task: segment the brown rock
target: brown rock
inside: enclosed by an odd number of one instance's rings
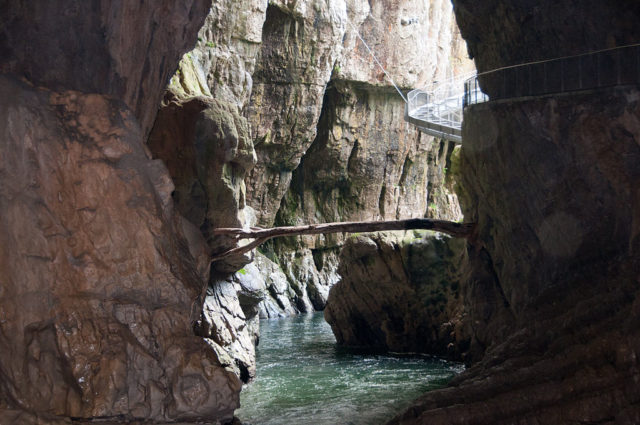
[[[1,193],[0,268],[3,277],[0,294],[0,372],[3,378],[0,390],[7,406],[79,418],[119,416],[159,419],[231,418],[238,404],[239,380],[220,366],[213,350],[200,338],[193,335],[192,324],[199,314],[206,285],[179,227],[180,219],[174,215],[171,199],[173,184],[163,164],[150,159],[141,142],[143,137],[136,119],[121,102],[101,95],[40,90],[14,79],[2,76],[0,83],[2,96],[0,134],[3,143],[0,152]]]
[[[195,44],[197,31],[201,27],[210,5],[207,0],[188,0],[180,2],[165,0],[151,4],[105,0],[86,1],[82,0],[18,0],[2,7],[0,33],[0,72],[23,76],[33,83],[56,90],[67,89],[113,96],[123,101],[133,112],[141,125],[143,138],[147,135],[153,123],[163,90],[182,53]]]

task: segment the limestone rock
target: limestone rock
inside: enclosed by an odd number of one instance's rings
[[[199,335],[206,338],[209,343],[215,347],[218,353],[223,352],[224,366],[235,373],[245,383],[254,377],[256,369],[255,358],[255,345],[259,334],[257,305],[263,300],[265,289],[258,279],[243,279],[247,269],[242,269],[239,273],[230,278],[212,278],[205,300],[202,316],[196,325],[196,330]],[[258,274],[256,270],[251,274]]]
[[[460,267],[466,255],[465,242],[445,236],[426,235],[413,239],[412,232],[403,242],[383,234],[350,238],[345,244],[340,256],[339,272],[342,279],[331,289],[324,316],[331,326],[339,344],[395,352],[424,353],[460,359],[469,345],[470,329],[464,321],[463,300],[460,290]]]
[[[296,295],[291,288],[286,276],[278,265],[273,262],[261,253],[257,253],[255,259],[255,265],[264,279],[264,283],[267,290],[265,298],[259,305],[259,317],[262,319],[283,317],[295,314],[299,312],[295,305],[291,300],[294,300]]]
[[[214,1],[198,37],[196,48],[183,56],[176,74],[172,77],[148,143],[153,155],[166,163],[176,187],[173,196],[177,209],[206,240],[205,250],[208,258],[237,245],[233,238],[212,235],[211,230],[220,227],[242,227],[255,224],[254,214],[246,205],[245,177],[256,161],[249,125],[242,113],[252,89],[252,75],[260,46],[262,25],[266,11],[266,2],[253,0],[243,1]],[[266,295],[264,281],[249,263],[251,255],[240,255],[216,262],[207,292],[204,311],[195,329],[216,350],[224,365],[246,382],[255,375],[255,342],[258,337],[258,305]]]
[[[272,1],[268,6],[262,32],[262,44],[258,64],[253,76],[254,84],[248,112],[259,162],[247,179],[248,201],[258,214],[258,225],[269,225],[273,223],[281,199],[289,185],[293,171],[298,165],[302,156],[314,139],[318,120],[320,116],[324,91],[341,48],[341,42],[345,29],[345,7],[343,1],[329,2],[318,0],[310,0],[303,2],[288,2]]]
[[[39,89],[5,75],[1,78],[0,133],[0,209],[3,213],[0,225],[0,268],[3,278],[0,287],[0,340],[1,406],[79,418],[114,417],[170,420],[206,418],[231,418],[238,404],[239,380],[221,367],[214,351],[192,332],[192,324],[199,315],[206,282],[191,252],[171,200],[173,185],[164,165],[148,156],[137,119],[121,101],[101,95]]]
[[[179,86],[188,88],[176,94],[170,89],[165,96],[164,107],[160,109],[157,120],[149,138],[148,145],[154,156],[161,159],[166,163],[176,187],[173,196],[178,211],[202,232],[207,241],[212,255],[234,247],[236,242],[230,238],[211,234],[211,230],[217,227],[243,227],[245,223],[243,209],[245,205],[245,192],[244,177],[255,163],[256,159],[246,119],[240,116],[237,107],[226,102],[203,96],[188,97],[194,87],[186,82]],[[240,256],[216,264],[217,271],[234,272],[251,260],[248,256]]]
[[[443,79],[454,72],[461,72],[470,64],[436,65],[435,57],[459,57],[458,44],[450,46],[451,41],[460,39],[455,29],[451,6],[446,2],[376,2],[348,1],[347,6],[347,21],[342,53],[338,56],[322,101],[322,111],[313,143],[307,147],[300,163],[294,171],[288,189],[279,202],[275,223],[281,225],[357,220],[394,219],[425,216],[456,220],[462,217],[455,195],[445,184],[445,173],[453,145],[422,134],[404,121],[404,102],[376,65],[362,42],[356,35],[356,29],[402,87],[418,87],[435,78]],[[320,236],[275,241],[269,249],[288,276],[301,309],[323,309],[330,288],[337,280],[337,257],[345,238],[341,235]],[[270,159],[278,155],[291,156],[286,150],[266,140],[256,142],[258,152],[268,149]],[[256,208],[264,208],[264,204],[249,190],[248,201]],[[404,26],[401,20],[421,16],[418,21]],[[425,50],[439,52],[435,55],[411,54]],[[278,178],[289,178],[287,173],[281,172]],[[269,198],[281,193],[271,192]]]
[[[478,362],[452,382],[450,388],[426,394],[390,424],[416,424],[605,423],[634,424],[640,422],[639,396],[640,367],[638,360],[640,309],[638,302],[639,197],[640,165],[640,93],[635,86],[543,97],[513,99],[474,106],[465,111],[461,168],[463,180],[462,201],[466,219],[478,222],[478,236],[463,288],[474,333],[472,349]],[[637,4],[588,1],[577,4],[547,2],[454,0],[458,24],[480,71],[533,61],[586,53],[599,49],[635,43],[640,37],[637,22],[640,12]],[[498,88],[487,78],[480,80],[490,97]],[[637,72],[634,64],[626,71]]]

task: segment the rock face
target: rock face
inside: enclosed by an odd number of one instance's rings
[[[259,161],[248,177],[249,204],[256,210],[259,225],[272,225],[281,199],[288,187],[293,171],[298,165],[302,156],[313,141],[322,106],[324,91],[341,48],[341,42],[345,29],[346,10],[344,1],[327,2],[322,0],[308,0],[304,2],[270,1],[262,31],[262,45],[254,80],[249,115]]]
[[[355,27],[401,87],[419,87],[434,79],[443,79],[452,73],[464,70],[467,64],[457,64],[455,68],[435,64],[446,57],[458,55],[458,45],[451,42],[457,38],[450,3],[437,1],[425,3],[380,1],[368,3],[353,1],[347,4],[347,22],[342,52],[333,66],[331,77],[323,97],[316,96],[314,110],[323,109],[317,118],[317,133],[314,139],[302,138],[306,142],[284,151],[278,133],[264,142],[256,139],[256,151],[266,164],[280,164],[282,157],[297,159],[303,153],[286,192],[269,189],[268,198],[280,204],[275,217],[275,225],[284,225],[355,220],[396,219],[425,216],[460,219],[460,212],[456,200],[444,185],[444,174],[453,146],[421,134],[403,120],[404,102],[374,62],[362,41],[356,36]],[[280,265],[288,279],[294,295],[291,302],[300,311],[324,309],[330,288],[338,281],[337,268],[339,251],[345,239],[340,234],[276,241],[264,248],[265,252]],[[248,203],[257,209],[266,208],[253,192],[248,194]],[[432,51],[433,55],[406,55],[401,52]],[[289,171],[278,173],[278,179],[288,179]],[[274,214],[268,214],[261,219],[269,224]]]
[[[638,301],[639,193],[637,189],[640,176],[640,92],[633,86],[579,93],[495,102],[473,106],[465,111],[462,157],[465,218],[479,222],[478,242],[472,248],[471,279],[463,288],[474,328],[477,364],[455,380],[449,388],[426,395],[391,424],[613,423],[632,424],[640,422],[638,387],[640,368],[638,363],[640,308]],[[589,2],[578,9],[544,2],[532,8],[521,2],[491,2],[482,4],[457,0],[458,22],[480,69],[592,50],[638,39],[638,27],[628,24],[639,17],[637,5]]]
[[[166,91],[159,113],[148,141],[149,150],[166,164],[176,187],[172,195],[177,209],[199,232],[206,241],[205,250],[209,257],[236,246],[231,238],[213,235],[211,230],[220,227],[243,227],[255,221],[245,203],[246,192],[244,178],[256,163],[249,123],[241,113],[251,91],[253,70],[260,40],[260,31],[266,9],[255,2],[215,2],[199,34],[196,48],[184,56]],[[251,260],[251,256],[243,255],[216,262],[209,280],[202,314],[196,325],[196,333],[205,338],[216,351],[222,363],[246,382],[255,375],[255,342],[257,338],[258,303],[264,298],[266,291],[264,281],[252,266],[246,266]]]
[[[238,405],[239,379],[221,365],[213,348],[193,332],[193,325],[200,316],[209,272],[208,254],[203,236],[176,212],[171,197],[174,186],[163,162],[152,160],[144,144],[165,84],[181,54],[194,43],[209,6],[203,1],[122,4],[108,1],[16,2],[1,7],[0,49],[2,56],[0,83],[0,254],[0,414],[1,423],[42,423],[44,416],[130,420],[137,418],[165,421],[204,419],[223,422],[231,419]]]
[[[64,89],[108,95],[122,100],[133,112],[140,123],[143,136],[147,135],[155,118],[157,107],[162,97],[162,93],[180,55],[193,45],[194,35],[201,26],[210,4],[202,0],[189,0],[179,3],[163,1],[153,7],[134,2],[121,3],[108,0],[89,2],[78,0],[31,1],[19,0],[3,7],[0,41],[0,72],[24,76],[35,85],[49,87],[55,90]]]
[[[426,37],[429,51],[441,59],[451,54],[458,56],[459,45],[450,46],[457,36],[450,6],[446,1],[418,5],[411,2],[324,2],[316,0],[292,3],[273,1],[215,2],[200,32],[196,49],[183,57],[167,91],[148,144],[152,153],[166,163],[176,187],[173,197],[179,212],[198,228],[207,241],[211,255],[233,246],[236,241],[211,235],[212,228],[303,223],[432,215],[443,205],[450,207],[445,216],[458,218],[457,200],[445,189],[440,189],[453,146],[421,135],[403,121],[404,103],[377,68],[353,28],[359,29],[403,87],[415,87],[454,71],[448,67],[437,67],[432,57],[417,54],[410,59],[399,55],[398,46],[406,50],[422,48]],[[254,275],[247,255],[216,263],[197,332],[233,360],[225,362],[242,376],[251,378],[255,370],[253,345],[257,337],[255,321],[259,317],[275,317],[324,308],[330,287],[338,280],[337,263],[343,237],[310,237],[268,244],[255,259],[262,276]],[[247,275],[253,277],[253,295],[240,302],[241,294],[233,295]],[[390,22],[399,31],[390,35],[380,22]],[[429,19],[410,19],[424,10]]]
[[[342,279],[331,289],[324,315],[334,333],[338,343],[349,346],[397,352],[426,353],[460,359],[468,345],[469,331],[465,327],[463,316],[463,302],[460,291],[460,269],[466,253],[465,242],[444,236],[426,235],[414,235],[412,231],[405,240],[396,240],[390,235],[361,236],[349,238],[341,251],[339,271]]]

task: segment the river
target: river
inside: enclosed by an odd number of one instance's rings
[[[416,357],[395,357],[377,354],[358,353],[337,346],[329,325],[324,320],[322,313],[304,315],[274,320],[262,320],[260,324],[261,337],[257,352],[257,378],[242,389],[241,396],[241,408],[235,413],[244,423],[255,425],[369,425],[383,424],[409,405],[411,401],[424,392],[444,386],[455,374],[464,370],[462,365],[434,358]]]

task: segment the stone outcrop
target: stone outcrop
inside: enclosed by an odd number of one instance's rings
[[[127,3],[107,1],[14,1],[1,7],[0,122],[0,395],[0,423],[67,422],[62,418],[132,420],[139,417],[157,421],[206,420],[224,422],[231,420],[238,401],[241,380],[223,367],[214,349],[204,339],[194,335],[193,326],[200,316],[209,272],[207,245],[199,231],[176,211],[171,195],[175,187],[163,162],[151,158],[144,144],[153,122],[163,90],[181,55],[193,44],[209,7],[206,1]]]
[[[209,258],[234,246],[236,242],[232,238],[213,235],[210,230],[219,227],[242,227],[256,222],[251,209],[245,208],[246,188],[244,178],[257,162],[249,125],[242,113],[252,89],[252,74],[261,39],[261,29],[266,9],[260,2],[214,2],[199,34],[196,48],[183,56],[176,73],[170,81],[148,142],[151,153],[166,164],[176,187],[172,195],[177,209],[200,233],[206,242],[205,250]],[[205,338],[216,351],[222,363],[246,382],[255,375],[255,343],[258,333],[258,305],[266,293],[266,286],[253,266],[246,266],[251,260],[251,255],[240,255],[216,262],[209,280],[202,313],[196,324],[196,333]]]
[[[463,300],[460,292],[461,268],[466,252],[464,240],[451,238],[447,236],[409,232],[405,239],[401,240],[385,234],[352,237],[347,240],[340,254],[339,272],[341,279],[331,290],[324,314],[340,345],[401,353],[426,353],[460,359],[468,346],[470,333],[463,317]]]
[[[462,149],[463,203],[466,219],[479,222],[478,240],[470,250],[472,278],[462,287],[473,327],[476,364],[453,381],[450,388],[427,394],[391,424],[621,423],[640,423],[640,400],[637,393],[640,368],[638,361],[640,310],[638,303],[639,194],[637,187],[640,180],[640,93],[635,86],[578,93],[492,102],[468,108],[465,112]],[[521,2],[473,2],[456,0],[460,28],[481,71],[518,62],[574,54],[638,41],[638,27],[630,24],[640,16],[637,6],[592,1],[578,8],[544,2],[532,8]]]
[[[204,295],[206,267],[198,267],[199,252],[191,252],[181,227],[189,225],[173,212],[171,197],[173,185],[164,165],[149,158],[141,142],[142,135],[136,119],[121,102],[99,95],[74,92],[55,92],[34,88],[14,79],[2,77],[3,98],[16,100],[2,104],[2,204],[3,218],[2,233],[2,346],[1,363],[3,404],[64,416],[83,417],[117,416],[168,419],[232,416],[240,385],[235,377],[221,368],[213,350],[192,332]]]

